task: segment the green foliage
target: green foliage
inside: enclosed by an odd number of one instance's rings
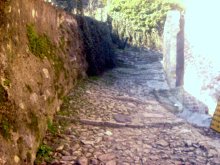
[[[144,40],[146,46],[152,45],[156,47],[160,45],[160,39],[162,35],[166,16],[167,12],[171,9],[176,9],[181,11],[183,10],[183,6],[177,1],[179,0],[128,0],[130,1],[124,0],[112,0],[112,2],[110,6],[110,15],[114,20],[116,19],[123,22],[127,23],[123,25],[120,26],[127,26],[124,28],[126,28],[131,32],[140,34],[141,36],[145,36],[145,42]]]
[[[34,55],[42,59],[46,57],[51,58],[56,54],[55,51],[55,47],[51,42],[48,37],[44,34],[45,35],[38,35],[38,32],[37,34],[36,30],[33,25],[27,25],[27,35],[29,42],[29,48]]]
[[[11,134],[10,133],[11,126],[9,122],[6,118],[1,118],[0,123],[0,133],[6,140],[10,139]]]
[[[103,5],[107,5],[107,0],[102,0]]]
[[[34,163],[35,165],[39,165],[43,163],[44,162],[49,163],[53,160],[50,154],[53,150],[52,149],[52,148],[44,144],[40,145],[40,146],[37,152],[36,159]]]
[[[35,56],[40,58],[41,59],[47,58],[52,64],[54,68],[55,72],[56,79],[58,79],[60,75],[60,71],[63,70],[65,70],[64,65],[62,58],[57,55],[58,49],[50,40],[48,36],[46,34],[40,35],[37,32],[34,26],[34,25],[30,24],[32,25],[27,25],[27,35],[29,42],[29,48],[30,50]],[[62,37],[61,40],[62,42]]]
[[[68,104],[70,100],[70,97],[68,96],[63,96],[62,98],[63,104]]]
[[[47,123],[48,129],[49,132],[54,135],[58,132],[58,128],[56,124],[55,123],[54,125],[52,121],[48,119]]]

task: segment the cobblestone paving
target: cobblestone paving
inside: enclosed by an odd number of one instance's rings
[[[118,67],[105,73],[102,77],[98,78],[94,77],[84,82],[79,84],[77,88],[72,91],[55,119],[55,123],[62,124],[58,128],[57,134],[52,134],[49,130],[44,140],[44,143],[52,146],[54,150],[51,156],[55,159],[50,164],[62,164],[69,165],[73,164],[90,165],[194,165],[220,165],[220,136],[216,133],[206,128],[198,128],[187,123],[182,119],[179,118],[160,102],[158,102],[155,96],[155,91],[169,89],[167,85],[161,63],[161,55],[150,51],[137,52],[133,51],[118,52]],[[169,104],[169,99],[162,101]],[[65,129],[62,128],[67,124]]]

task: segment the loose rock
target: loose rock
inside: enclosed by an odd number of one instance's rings
[[[115,158],[115,155],[110,153],[106,154],[105,154],[98,156],[98,158],[99,160],[104,162],[105,161],[109,161]]]

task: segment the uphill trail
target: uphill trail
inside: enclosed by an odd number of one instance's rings
[[[64,99],[64,103],[54,120],[54,124],[48,126],[48,131],[46,136],[43,141],[45,146],[51,146],[54,150],[47,156],[54,159],[50,162],[45,164],[51,164],[56,165],[60,164],[67,165],[77,164],[86,165],[194,165],[220,165],[220,135],[207,128],[200,128],[192,125],[177,116],[175,112],[176,108],[171,100],[175,100],[169,92],[161,62],[163,56],[157,52],[146,50],[139,51],[131,50],[117,51],[117,67],[112,70],[108,71],[99,77],[92,77],[87,80],[80,82],[75,89],[70,92],[69,96]]]

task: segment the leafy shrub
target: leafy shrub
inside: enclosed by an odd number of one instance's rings
[[[119,26],[126,26],[123,28],[127,28],[127,30],[132,31],[134,36],[134,33],[139,33],[140,31],[143,36],[146,36],[142,40],[137,42],[142,42],[142,45],[147,46],[156,45],[160,46],[158,42],[161,42],[157,39],[161,38],[163,31],[163,29],[167,12],[168,11],[172,9],[176,9],[181,11],[183,10],[183,6],[177,1],[179,0],[128,0],[130,1],[124,0],[112,0],[112,2],[110,6],[110,15],[114,21],[115,20],[116,20],[120,22],[126,22],[126,23]],[[125,34],[120,34],[123,35]]]

